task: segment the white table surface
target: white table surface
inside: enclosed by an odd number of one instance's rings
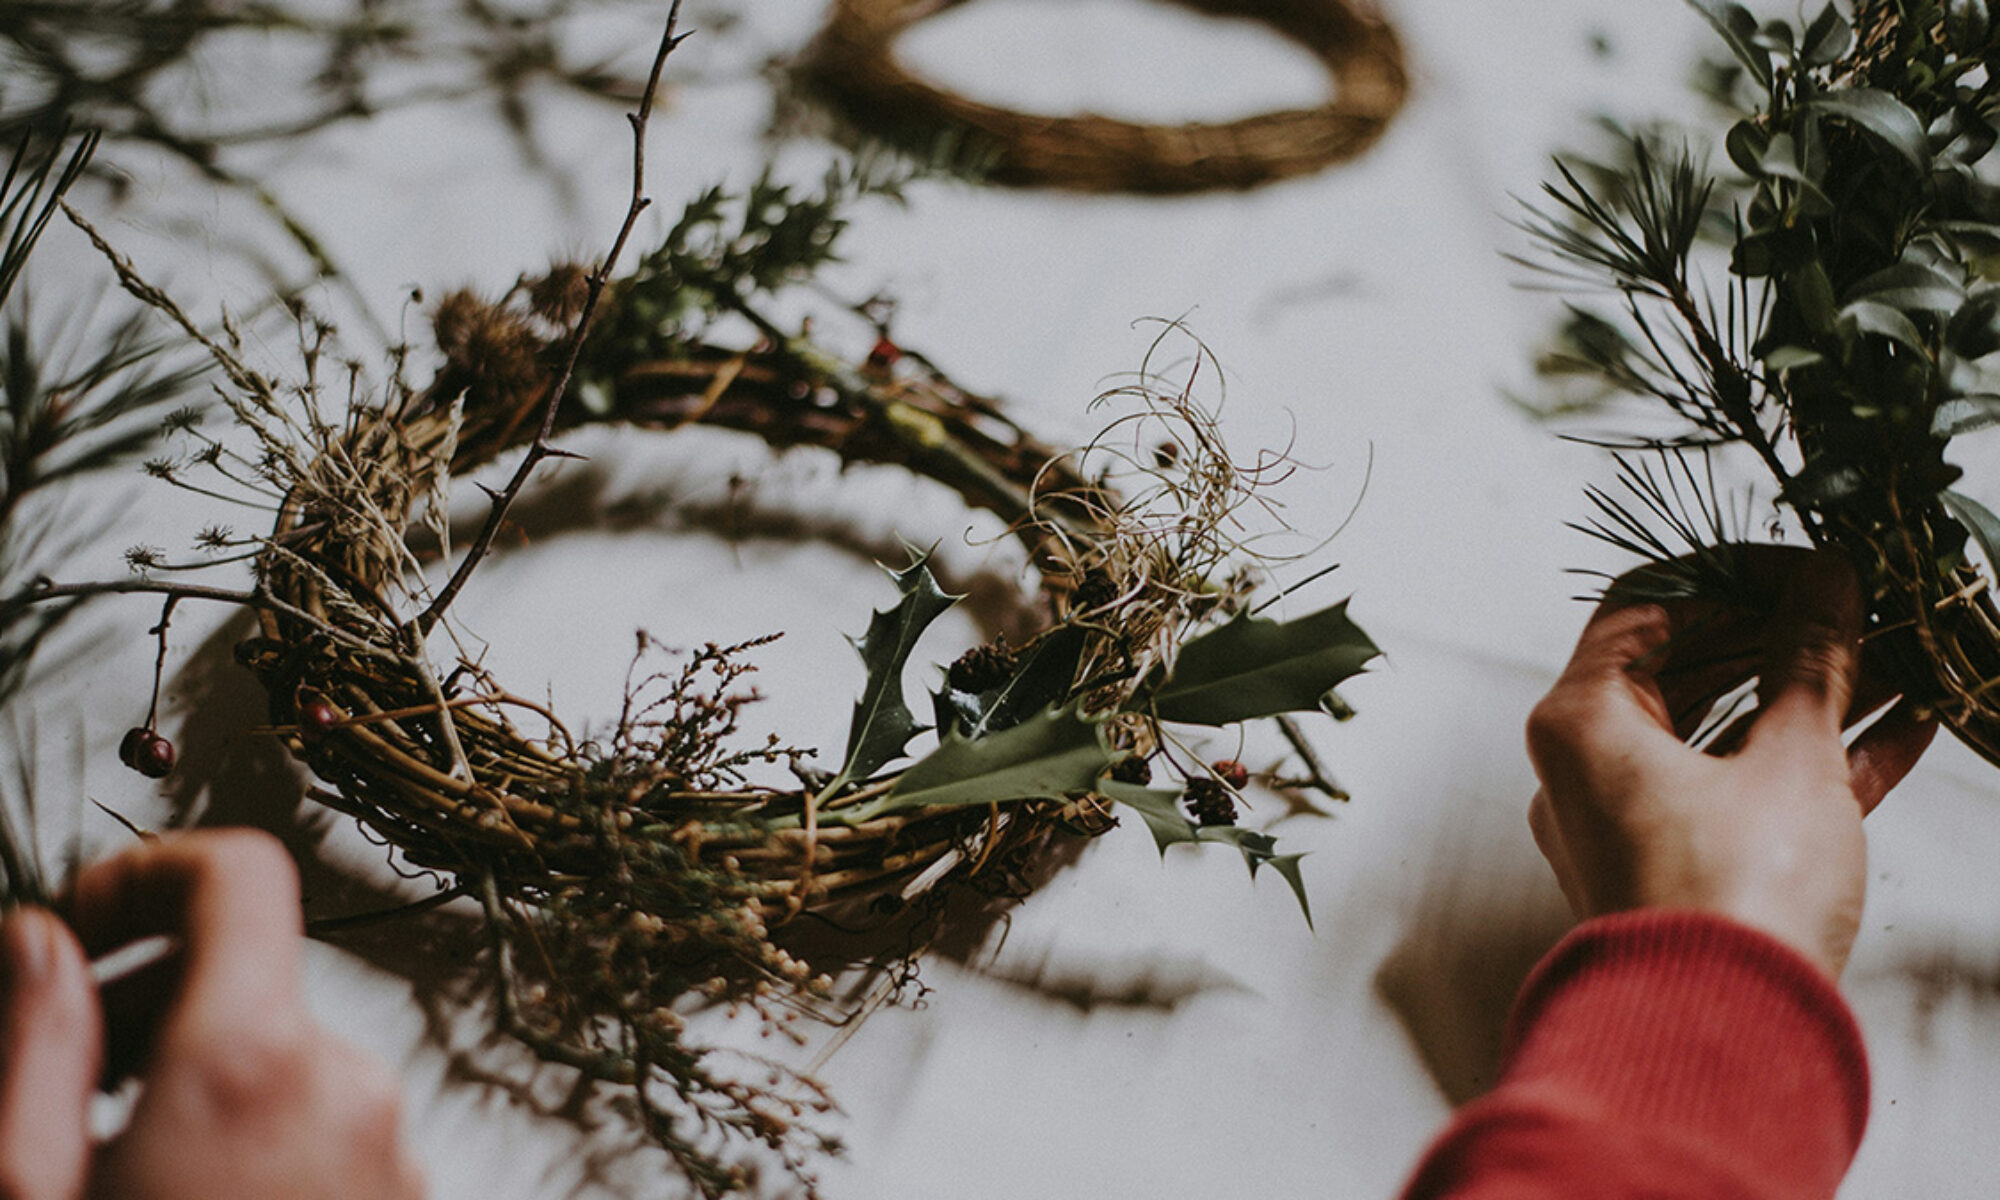
[[[1352,593],[1354,613],[1389,653],[1377,670],[1343,689],[1361,713],[1348,725],[1313,724],[1320,751],[1355,798],[1332,820],[1278,826],[1305,862],[1318,931],[1308,931],[1279,880],[1248,881],[1234,856],[1176,850],[1163,865],[1136,822],[1111,833],[1016,912],[997,955],[927,965],[924,1005],[880,1011],[823,1068],[850,1152],[825,1173],[834,1200],[1019,1197],[1389,1196],[1451,1105],[1490,1081],[1498,1027],[1519,976],[1567,923],[1523,820],[1532,784],[1518,731],[1585,615],[1566,567],[1619,563],[1565,526],[1611,465],[1510,406],[1555,302],[1522,290],[1512,196],[1533,192],[1554,149],[1594,145],[1588,118],[1694,112],[1684,80],[1708,33],[1694,12],[1667,0],[1400,0],[1389,11],[1411,57],[1412,99],[1382,142],[1358,162],[1249,194],[1171,200],[1087,198],[922,182],[906,207],[863,206],[831,281],[855,297],[883,288],[903,298],[895,333],[1055,438],[1089,435],[1088,400],[1144,354],[1153,318],[1183,318],[1217,355],[1229,379],[1223,427],[1237,449],[1285,443],[1315,467],[1286,487],[1289,520],[1316,535],[1354,518],[1324,554],[1343,568],[1299,597],[1300,610]],[[2000,1155],[1989,1150],[2000,1049],[2000,776],[1943,742],[1871,823],[1872,895],[1845,987],[1866,1027],[1875,1073],[1874,1122],[1843,1197],[1985,1197],[2000,1187]],[[460,611],[516,691],[548,686],[567,713],[609,714],[633,627],[684,642],[788,631],[761,659],[767,702],[747,724],[835,748],[859,671],[844,641],[888,595],[874,568],[828,546],[746,543],[643,527],[560,531],[490,564]],[[497,125],[476,105],[399,114],[253,159],[348,265],[362,295],[393,326],[409,287],[502,286],[556,254],[604,243],[628,184],[626,128],[616,109],[557,97],[540,114],[569,193],[521,173]],[[406,1075],[409,1126],[440,1200],[679,1195],[684,1188],[615,1123],[591,1132],[561,1115],[567,1084],[450,1007],[431,1020],[406,967],[430,953],[389,936],[371,957],[315,946],[310,988],[327,1023],[390,1058]],[[976,95],[1056,111],[1096,105],[1154,119],[1231,116],[1310,98],[1316,71],[1276,39],[1134,0],[981,0],[910,37],[909,57]],[[165,790],[119,768],[109,747],[143,709],[152,605],[104,605],[98,618],[119,635],[36,694],[39,788],[158,818],[173,804],[291,829],[300,782],[256,735],[259,695],[227,654],[242,625],[189,613],[170,657],[169,714],[187,764]],[[656,488],[713,499],[732,469],[761,474],[772,502],[835,506],[875,532],[945,540],[955,563],[978,565],[958,509],[893,476],[842,479],[806,454],[769,466],[758,448],[729,439],[585,439],[600,503]],[[770,94],[754,67],[811,35],[818,4],[762,4],[735,29],[688,43],[652,137],[651,190],[663,215],[708,182],[754,173]],[[239,227],[232,201],[148,196],[170,177],[139,174],[139,205],[106,219],[121,244],[193,306],[253,302],[254,290],[218,248]],[[386,880],[381,854],[336,819],[292,839],[310,857],[309,900],[331,912],[354,900],[342,876]],[[204,511],[153,489],[70,575],[115,571],[123,544],[184,538]],[[622,9],[589,27],[641,65],[659,14]],[[544,1112],[467,1077],[466,1060],[532,1079]],[[95,846],[120,836],[94,812],[81,824]],[[807,168],[826,151],[810,143],[785,152]],[[956,617],[934,646],[973,637]],[[193,232],[157,215],[179,203]]]

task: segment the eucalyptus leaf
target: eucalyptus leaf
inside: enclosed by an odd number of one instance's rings
[[[1957,280],[1931,267],[1917,262],[1903,261],[1866,276],[1850,288],[1845,298],[1849,302],[1864,299],[1905,311],[1922,311],[1948,313],[1956,312],[1965,298],[1964,288]]]
[[[1946,330],[1946,341],[1954,352],[1966,359],[1977,359],[2000,350],[2000,289],[1990,289],[1973,294],[1953,316]]]
[[[2000,571],[2000,518],[1984,505],[1964,494],[1949,490],[1940,492],[1939,499],[1949,515],[1961,525],[1979,546],[1986,558],[1990,571]]]
[[[1912,110],[1888,93],[1872,88],[1846,88],[1836,91],[1824,92],[1807,102],[1807,107],[1848,121],[1876,136],[1921,171],[1929,166],[1929,147],[1922,122]]]
[[[1164,720],[1218,726],[1289,712],[1318,710],[1322,697],[1381,653],[1378,648],[1347,615],[1345,601],[1319,612],[1282,623],[1242,614],[1224,625],[1192,639],[1183,646],[1168,677],[1153,691],[1152,702],[1155,713]]]
[[[1761,85],[1769,86],[1774,75],[1769,55],[1754,44],[1760,30],[1755,17],[1741,5],[1720,0],[1689,0],[1690,5],[1702,13],[1720,34],[1738,60]]]
[[[1863,299],[1855,301],[1842,307],[1837,320],[1852,323],[1853,327],[1861,332],[1889,338],[1906,346],[1922,356],[1929,353],[1922,336],[1908,316],[1899,309],[1876,301]]]
[[[1986,394],[1970,394],[1951,398],[1940,404],[1933,415],[1931,432],[1934,436],[1947,438],[1991,427],[2000,424],[2000,395]]]
[[[1799,60],[1802,66],[1813,67],[1830,65],[1840,59],[1847,51],[1853,40],[1851,26],[1830,2],[1807,27],[1804,34]]]
[[[869,776],[884,763],[902,754],[910,738],[923,729],[908,707],[901,677],[914,646],[926,628],[958,599],[942,591],[927,565],[928,555],[918,555],[904,571],[891,573],[903,598],[892,610],[874,612],[864,637],[851,640],[867,669],[866,683],[854,709],[844,763],[831,788]]]
[[[1014,727],[973,741],[955,733],[898,777],[888,796],[844,815],[851,823],[914,808],[981,806],[1033,798],[1058,799],[1069,793],[1096,789],[1098,779],[1119,757],[1106,742],[1101,721],[1080,716],[1074,708],[1049,709]]]
[[[1763,354],[1761,360],[1766,370],[1778,372],[1819,364],[1825,362],[1825,356],[1817,350],[1793,345],[1781,345]]]

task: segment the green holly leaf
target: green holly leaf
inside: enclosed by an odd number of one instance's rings
[[[1059,799],[1070,793],[1094,790],[1099,778],[1120,756],[1106,742],[1101,721],[1080,716],[1074,708],[1049,709],[1014,727],[976,740],[954,733],[897,779],[888,795],[845,816],[847,821],[858,822],[907,809],[976,806],[1035,798]]]
[[[1232,845],[1241,851],[1253,881],[1261,867],[1269,866],[1285,879],[1293,892],[1309,928],[1314,925],[1299,863],[1305,854],[1277,854],[1275,837],[1236,826],[1200,826],[1187,817],[1179,807],[1180,789],[1154,789],[1107,780],[1097,785],[1097,792],[1138,812],[1152,833],[1162,858],[1172,844],[1215,843]]]
[[[1347,602],[1285,623],[1243,615],[1184,644],[1170,674],[1157,686],[1152,697],[1153,710],[1160,719],[1217,727],[1282,713],[1317,710],[1335,686],[1359,672],[1381,651],[1346,614]]]
[[[1170,846],[1177,844],[1191,844],[1200,840],[1200,829],[1180,808],[1181,789],[1157,789],[1111,780],[1103,780],[1095,788],[1100,794],[1129,807],[1139,814],[1153,836],[1162,858]]]
[[[901,678],[909,657],[922,632],[958,599],[942,591],[927,566],[928,554],[914,555],[911,564],[901,572],[891,572],[902,598],[892,610],[874,612],[865,636],[851,640],[867,669],[867,682],[855,707],[843,766],[829,792],[843,783],[865,778],[885,763],[902,753],[910,738],[923,729],[907,705]]]

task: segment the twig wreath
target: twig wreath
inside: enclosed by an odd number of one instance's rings
[[[1974,751],[2000,765],[2000,615],[1990,583],[2000,560],[2000,517],[1952,487],[1964,471],[1946,458],[1954,439],[2000,423],[2000,189],[1992,184],[2000,90],[2000,15],[1991,1],[1857,0],[1851,22],[1830,4],[1801,29],[1720,0],[1691,0],[1727,43],[1749,111],[1729,128],[1723,148],[1742,178],[1719,180],[1687,150],[1636,137],[1628,166],[1599,177],[1567,169],[1545,192],[1554,205],[1525,223],[1557,259],[1557,273],[1615,289],[1625,311],[1610,318],[1579,308],[1570,347],[1555,365],[1665,406],[1671,433],[1608,441],[1621,452],[1621,489],[1593,491],[1598,535],[1674,570],[1652,572],[1652,584],[1767,604],[1736,577],[1729,545],[1744,536],[1750,515],[1719,498],[1709,453],[1746,449],[1777,484],[1776,498],[1814,544],[1843,547],[1858,567],[1869,602],[1868,651],[1891,668],[1913,709],[1934,712]],[[1711,232],[1727,245],[1729,282],[1718,297],[1703,284],[1698,263]]]
[[[1404,101],[1408,86],[1401,47],[1392,29],[1361,0],[1173,0],[1208,16],[1245,18],[1260,22],[1309,50],[1329,70],[1336,88],[1329,101],[1315,108],[1270,112],[1230,122],[1150,126],[1091,114],[1048,116],[1017,112],[973,100],[910,74],[894,55],[894,43],[908,28],[965,0],[836,0],[823,29],[801,58],[798,71],[807,88],[853,125],[887,141],[928,152],[944,139],[956,141],[984,179],[1003,184],[1089,191],[1170,194],[1252,187],[1317,171],[1361,154],[1379,138]]]
[[[1235,760],[1204,762],[1186,730],[1278,718],[1305,772],[1266,784],[1338,794],[1286,713],[1345,709],[1331,691],[1379,653],[1339,605],[1282,623],[1254,616],[1248,599],[1268,558],[1250,544],[1265,490],[1293,469],[1282,454],[1232,461],[1211,418],[1149,367],[1113,396],[1135,406],[1080,455],[1055,451],[886,336],[856,364],[767,319],[761,300],[832,256],[841,199],[869,188],[861,169],[835,171],[817,197],[762,179],[742,198],[705,192],[629,276],[608,278],[644,207],[644,147],[653,87],[676,40],[675,10],[636,115],[632,203],[603,270],[560,265],[496,301],[458,292],[438,302],[433,321],[444,363],[427,386],[373,389],[330,352],[329,329],[300,315],[304,378],[283,384],[247,366],[233,329],[207,334],[74,214],[133,294],[170,318],[216,362],[222,400],[255,447],[248,453],[202,431],[199,412],[180,411],[166,424],[193,448],[148,470],[177,483],[198,467],[278,504],[270,534],[240,539],[217,527],[199,540],[253,558],[256,586],[240,593],[152,576],[172,569],[147,549],[132,552],[137,578],[98,585],[41,584],[17,606],[112,592],[163,594],[162,655],[173,605],[191,598],[223,599],[255,609],[262,628],[237,653],[265,685],[276,730],[321,783],[309,792],[446,881],[420,908],[467,897],[483,915],[485,970],[501,1028],[545,1059],[623,1088],[639,1120],[705,1197],[738,1191],[750,1178],[733,1156],[746,1140],[769,1147],[813,1194],[812,1160],[835,1147],[813,1122],[832,1103],[815,1082],[767,1060],[716,1050],[686,1032],[689,1008],[714,1003],[750,1007],[774,1031],[801,1014],[851,1020],[871,1002],[859,989],[837,996],[830,968],[798,953],[801,916],[848,928],[928,913],[965,887],[1015,897],[1061,841],[1100,834],[1134,811],[1159,843],[1223,843],[1284,878],[1305,906],[1298,857],[1235,819],[1251,773]],[[893,574],[898,599],[855,642],[867,674],[840,761],[822,772],[780,741],[734,746],[750,644],[702,647],[662,669],[643,634],[615,727],[588,735],[494,678],[468,654],[441,670],[433,644],[456,636],[451,613],[537,465],[566,455],[551,439],[567,427],[609,422],[664,431],[694,423],[751,431],[773,447],[822,446],[848,463],[889,463],[935,480],[1002,520],[1027,548],[1049,602],[1047,624],[1019,647],[989,643],[952,662],[920,723],[904,691],[903,672],[927,626],[951,604],[920,552]],[[445,532],[448,481],[511,451],[522,457],[449,577],[432,587],[406,536],[414,523]],[[148,774],[172,764],[149,720],[121,750]],[[749,349],[729,349],[709,336],[724,318],[757,332]],[[924,949],[908,932],[871,965],[892,970]],[[797,787],[750,783],[753,764],[791,766]],[[928,727],[939,735],[933,749],[910,749]]]

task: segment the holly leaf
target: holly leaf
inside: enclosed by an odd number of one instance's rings
[[[1326,695],[1380,654],[1380,650],[1346,614],[1347,601],[1286,623],[1243,615],[1184,644],[1170,673],[1152,693],[1153,710],[1160,719],[1216,727],[1287,712],[1319,710]]]
[[[1276,837],[1235,826],[1208,826],[1197,829],[1199,841],[1234,845],[1242,854],[1253,881],[1261,867],[1269,866],[1284,878],[1294,894],[1309,928],[1313,928],[1313,920],[1300,866],[1304,853],[1279,855],[1275,851]]]
[[[922,632],[958,598],[943,592],[926,565],[929,554],[916,555],[904,571],[890,573],[903,597],[892,610],[874,612],[864,637],[850,640],[867,668],[867,681],[854,709],[843,767],[828,791],[846,782],[866,778],[887,761],[903,753],[910,738],[923,729],[907,705],[901,678],[909,657]]]
[[[1095,787],[1100,794],[1132,809],[1138,813],[1149,829],[1163,858],[1168,848],[1176,844],[1191,844],[1200,840],[1200,829],[1180,808],[1181,789],[1157,789],[1111,780],[1102,780]]]
[[[976,806],[1035,798],[1059,799],[1070,793],[1095,790],[1099,777],[1120,757],[1106,742],[1101,721],[1082,717],[1074,708],[1048,709],[1015,727],[974,740],[954,733],[897,779],[887,797],[856,809],[846,820],[857,822],[908,809]]]
[[[959,731],[975,739],[1018,725],[1041,710],[1062,704],[1068,697],[1088,634],[1080,627],[1065,624],[1047,632],[1023,649],[1015,673],[999,687],[975,694],[947,686],[933,696],[940,732]]]

